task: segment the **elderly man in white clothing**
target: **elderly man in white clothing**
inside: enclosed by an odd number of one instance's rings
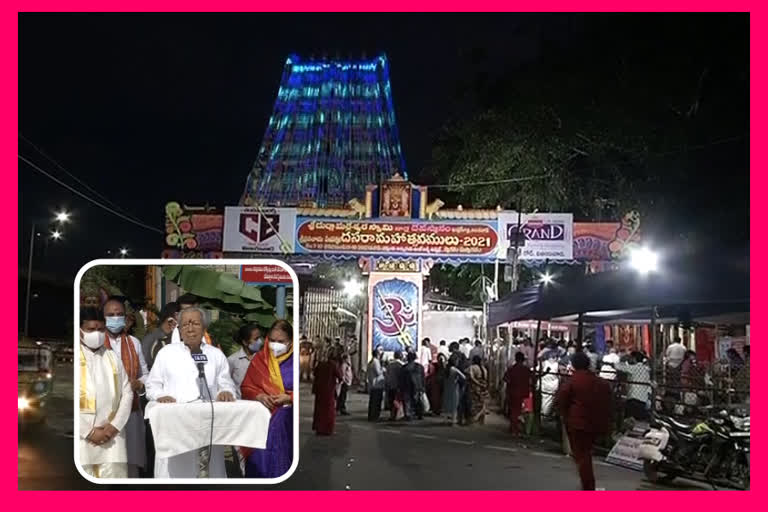
[[[226,357],[221,350],[203,342],[204,331],[207,326],[205,313],[200,308],[190,307],[179,312],[179,326],[182,342],[168,344],[158,352],[152,370],[146,383],[148,399],[163,403],[189,403],[205,397],[199,396],[203,393],[218,401],[235,401],[236,387],[231,377]],[[223,446],[213,446],[209,454],[207,447],[167,458],[156,458],[154,478],[226,478]],[[203,367],[208,385],[208,392],[198,386],[198,369],[192,357],[192,353],[202,353],[208,360]]]
[[[198,299],[194,294],[186,293],[178,298],[177,303],[179,307],[180,311],[190,308],[199,308],[199,303]],[[180,327],[178,326],[172,331],[171,338],[171,343],[181,343]],[[203,343],[212,344],[210,336],[206,329],[204,330],[203,337]]]
[[[125,372],[129,379],[133,397],[131,412],[125,430],[128,454],[128,478],[139,478],[139,468],[144,468],[146,464],[146,436],[144,419],[140,406],[139,396],[143,396],[145,383],[149,372],[142,349],[140,341],[127,333],[126,325],[125,306],[119,298],[110,297],[104,305],[104,314],[106,322],[107,336],[105,342],[106,347],[112,349],[121,361]]]
[[[128,456],[126,446],[125,426],[130,415],[133,395],[129,379],[123,369],[121,362],[114,352],[105,347],[104,317],[102,311],[94,308],[84,308],[81,312],[79,374],[80,383],[79,402],[79,438],[78,453],[81,466],[86,473],[97,478],[128,478]]]

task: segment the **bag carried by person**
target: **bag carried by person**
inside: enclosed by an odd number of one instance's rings
[[[426,393],[421,393],[420,399],[421,401],[423,413],[425,414],[430,412],[430,403]]]

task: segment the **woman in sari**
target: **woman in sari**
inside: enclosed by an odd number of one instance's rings
[[[442,411],[447,417],[448,421],[451,425],[455,425],[457,421],[459,400],[461,395],[461,389],[467,377],[456,367],[455,360],[449,359],[447,367],[443,390],[443,395]]]
[[[330,435],[334,433],[336,413],[336,386],[343,378],[339,362],[340,355],[335,349],[331,349],[326,360],[319,363],[314,372],[312,391],[315,396],[312,429],[319,435]]]
[[[293,457],[293,328],[286,320],[278,320],[272,326],[266,339],[264,348],[253,356],[241,386],[242,399],[259,401],[272,411],[266,449],[243,449],[245,460],[245,478],[275,478],[283,475],[291,468]]]
[[[446,377],[447,367],[446,368],[447,358],[442,354],[438,354],[436,362],[430,363],[432,367],[429,377],[427,377],[427,387],[429,395],[429,400],[432,405],[432,411],[433,415],[440,416],[442,408],[443,395],[443,390]]]
[[[475,355],[472,360],[472,364],[469,369],[468,375],[470,384],[471,404],[469,424],[476,421],[483,425],[487,411],[487,404],[489,399],[488,382],[488,371],[482,364],[481,356]]]

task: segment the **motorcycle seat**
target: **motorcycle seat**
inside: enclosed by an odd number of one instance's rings
[[[666,416],[662,419],[676,429],[682,431],[688,432],[692,431],[695,426],[694,424],[689,424],[681,422],[671,417]]]

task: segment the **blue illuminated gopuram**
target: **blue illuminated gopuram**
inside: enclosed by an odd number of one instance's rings
[[[274,108],[255,163],[248,180],[241,203],[268,206],[314,205],[318,207],[340,206],[354,198],[363,199],[366,185],[387,180],[397,173],[407,178],[394,112],[387,57],[382,55],[372,59],[357,61],[304,61],[293,55],[287,59]]]

